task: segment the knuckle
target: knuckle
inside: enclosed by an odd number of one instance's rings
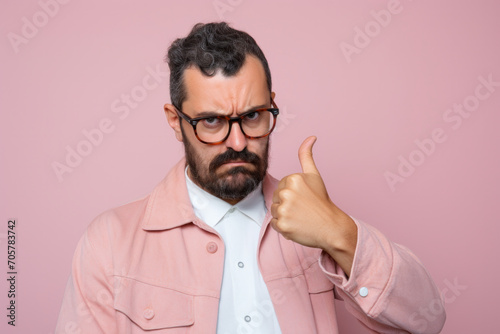
[[[291,200],[293,198],[294,194],[294,192],[292,190],[288,189],[282,189],[279,193],[279,198],[282,200]]]
[[[288,177],[289,176],[286,176],[280,180],[278,184],[278,190],[281,186],[282,187],[286,184]]]
[[[275,224],[277,231],[278,231],[282,234],[286,233],[285,234],[289,232],[290,227],[287,221],[288,220],[282,219],[278,219],[280,220],[276,220]]]
[[[281,223],[279,219],[278,218],[274,218],[272,222],[274,228],[278,231],[281,229]]]
[[[303,175],[298,173],[290,175],[289,175],[287,179],[287,185],[294,186],[296,186],[302,183],[303,179]]]
[[[277,207],[275,211],[276,211],[277,215],[281,217],[285,217],[286,216],[288,211],[286,207],[282,205],[278,207]]]

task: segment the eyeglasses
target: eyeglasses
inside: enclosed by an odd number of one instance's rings
[[[235,117],[231,117],[222,115],[207,116],[194,118],[191,118],[177,108],[178,115],[192,125],[193,129],[198,140],[205,144],[215,145],[223,143],[229,137],[233,123],[237,122],[243,134],[250,139],[256,139],[266,137],[274,130],[276,123],[276,119],[279,113],[279,109],[271,98],[271,104],[274,108],[262,108],[251,110]]]

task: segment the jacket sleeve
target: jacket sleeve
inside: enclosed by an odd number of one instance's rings
[[[408,333],[435,334],[440,332],[444,324],[446,318],[443,301],[438,290],[429,274],[414,254],[406,248],[390,241],[380,232],[374,228],[355,219],[358,229],[358,239],[351,274],[349,278],[328,254],[323,251],[320,256],[320,266],[330,280],[334,283],[337,296],[344,300],[347,310],[367,327],[376,333]]]
[[[113,298],[112,269],[111,265],[107,264],[108,254],[105,229],[97,218],[89,227],[78,243],[73,259],[71,274],[68,281],[56,327],[55,334],[78,333],[117,333],[115,322],[115,310],[113,306]]]

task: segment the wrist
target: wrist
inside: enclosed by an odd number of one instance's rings
[[[353,219],[339,209],[337,207],[332,216],[328,231],[325,232],[324,237],[323,245],[321,248],[331,256],[340,266],[349,277],[357,244],[357,226]]]

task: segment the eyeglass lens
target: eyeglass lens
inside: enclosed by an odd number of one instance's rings
[[[241,121],[241,125],[243,133],[251,137],[259,137],[267,135],[274,125],[274,116],[270,111],[265,110],[261,111],[256,111],[246,114]],[[197,123],[196,129],[199,139],[206,142],[217,142],[222,140],[226,137],[230,130],[229,123],[227,119],[215,117],[203,119]]]

